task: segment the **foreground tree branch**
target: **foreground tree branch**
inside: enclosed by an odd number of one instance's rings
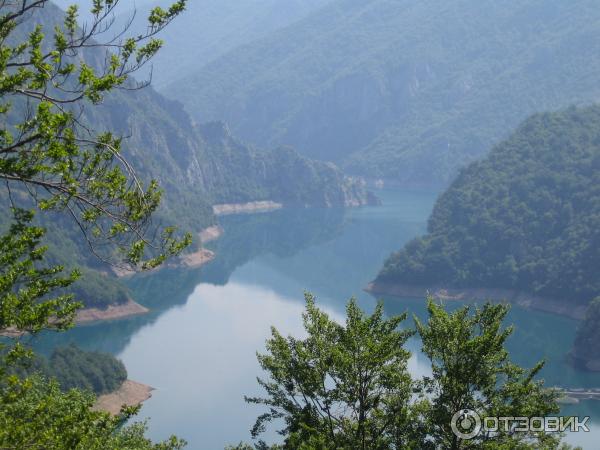
[[[91,0],[92,20],[87,26],[77,27],[77,7],[68,8],[62,25],[43,29],[40,8],[53,7],[47,0],[0,0],[0,178],[4,183],[12,217],[5,221],[9,226],[0,237],[0,428],[0,449],[113,450],[177,450],[186,443],[174,437],[156,444],[145,437],[145,424],[126,425],[139,408],[125,408],[116,416],[94,410],[95,395],[78,389],[64,392],[55,380],[44,379],[41,375],[19,377],[15,369],[33,354],[22,342],[22,334],[34,335],[44,330],[65,330],[73,325],[76,311],[82,305],[65,291],[81,274],[76,270],[64,275],[62,266],[47,263],[46,248],[40,245],[46,230],[31,224],[34,213],[23,208],[55,212],[72,218],[83,234],[92,253],[107,262],[121,261],[144,268],[154,267],[170,256],[179,253],[190,241],[189,235],[178,236],[174,227],[160,228],[152,225],[152,216],[160,202],[161,192],[155,180],[142,181],[121,151],[121,138],[108,132],[95,133],[85,119],[85,108],[92,108],[103,100],[104,95],[115,89],[136,89],[144,86],[127,78],[151,59],[162,43],[153,37],[184,9],[185,0],[176,1],[167,11],[157,7],[150,12],[148,31],[140,36],[126,37],[126,28],[106,42],[101,39],[114,23],[112,15],[120,0]]]
[[[145,34],[127,36],[128,24],[109,38],[103,40],[114,23],[114,13],[121,0],[92,0],[90,22],[81,27],[77,26],[78,10],[76,6],[68,7],[62,25],[49,30],[35,24],[37,12],[49,2],[42,0],[3,1],[0,16],[0,177],[15,188],[28,192],[36,207],[43,210],[67,211],[77,224],[95,254],[107,262],[149,268],[157,266],[170,256],[181,252],[191,241],[190,235],[178,233],[174,227],[158,228],[152,221],[152,215],[158,207],[162,192],[154,179],[143,183],[122,151],[122,138],[109,132],[96,133],[80,119],[85,109],[100,103],[108,92],[115,89],[140,89],[148,84],[133,81],[129,77],[150,61],[163,44],[155,36],[185,9],[185,0],[176,1],[169,9],[153,8],[148,17],[148,26]]]

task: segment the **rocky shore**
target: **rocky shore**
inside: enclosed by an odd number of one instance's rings
[[[147,313],[150,310],[130,299],[128,301],[122,304],[114,305],[109,305],[106,309],[92,308],[87,308],[77,311],[75,322],[81,324],[104,320],[115,320]]]
[[[75,319],[75,324],[84,324],[107,320],[116,320],[130,317],[142,314],[148,313],[149,309],[137,303],[130,298],[128,301],[122,304],[110,305],[105,309],[95,308],[85,308],[77,311]],[[0,331],[0,337],[17,338],[27,334],[27,332],[12,327]]]
[[[213,205],[213,211],[216,216],[234,214],[247,213],[266,212],[283,208],[283,204],[268,200],[263,201],[258,201],[243,203],[219,204]]]
[[[593,400],[600,401],[600,389],[593,389],[575,388],[571,389],[559,388],[555,388],[561,395],[558,402],[564,404],[577,404],[582,401],[589,400]]]
[[[190,267],[195,268],[207,263],[216,257],[213,251],[201,247],[204,244],[216,240],[223,234],[223,230],[219,225],[214,225],[204,229],[198,233],[198,237],[200,244],[200,248],[193,252],[183,254],[150,271],[151,272],[159,270],[164,267]],[[129,277],[134,275],[139,272],[134,270],[116,266],[112,268],[113,273],[119,278]]]
[[[94,407],[95,410],[108,412],[113,415],[118,415],[123,405],[132,406],[137,406],[152,397],[153,388],[144,384],[129,380],[126,380],[117,391],[107,394],[99,396]]]
[[[198,236],[202,244],[208,243],[217,239],[223,234],[224,230],[219,225],[216,225],[206,228],[200,232]]]
[[[523,292],[502,289],[468,288],[459,288],[455,289],[436,286],[428,287],[407,285],[386,282],[374,281],[367,286],[366,291],[376,295],[387,295],[397,297],[423,297],[428,294],[439,300],[474,301],[505,301],[529,309],[552,313],[578,320],[582,320],[585,316],[587,305],[575,305],[571,302],[537,296]]]

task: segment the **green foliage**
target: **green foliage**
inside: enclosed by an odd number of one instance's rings
[[[254,438],[264,431],[265,423],[283,417],[285,424],[286,448],[300,448],[303,443],[326,444],[326,448],[378,448],[392,439],[391,435],[398,425],[404,425],[411,383],[406,366],[409,353],[402,347],[411,333],[395,330],[407,315],[384,319],[381,304],[372,315],[366,316],[352,299],[347,308],[347,320],[345,326],[340,326],[316,307],[312,295],[306,293],[306,311],[303,316],[305,328],[309,336],[305,339],[285,338],[276,330],[272,329],[272,337],[267,343],[267,354],[258,356],[259,363],[271,378],[267,381],[259,379],[259,383],[268,394],[267,398],[246,398],[248,402],[268,405],[272,411],[259,417],[252,431]]]
[[[77,389],[62,393],[57,382],[48,382],[36,376],[23,379],[13,373],[32,353],[18,343],[10,345],[1,342],[0,377],[0,448],[12,448],[99,449],[178,449],[184,444],[173,438],[165,444],[153,444],[143,436],[145,429],[143,424],[121,429],[124,422],[136,411],[130,410],[116,418],[111,418],[108,414],[90,411],[95,397]],[[38,244],[44,233],[42,228],[28,226],[33,214],[15,210],[16,223],[11,226],[8,234],[0,237],[0,331],[4,333],[23,331],[36,333],[44,329],[63,329],[71,326],[75,311],[80,305],[69,295],[56,295],[56,291],[70,285],[76,277],[76,272],[69,277],[60,277],[61,266],[42,268],[45,249]],[[64,388],[82,385],[98,392],[111,390],[126,376],[123,366],[111,357],[98,354],[86,354],[71,347],[55,352],[46,368],[60,380]],[[44,364],[36,361],[33,365],[44,370]]]
[[[39,245],[44,233],[42,228],[30,226],[33,214],[22,210],[14,210],[15,222],[11,225],[7,234],[0,236],[0,332],[13,330],[35,333],[47,328],[64,329],[72,325],[75,312],[81,304],[74,302],[72,295],[51,296],[56,289],[68,287],[78,278],[79,273],[75,271],[66,277],[61,276],[62,266],[43,267],[43,261],[46,248]]]
[[[112,417],[106,413],[91,410],[96,398],[92,394],[73,389],[65,393],[61,391],[57,382],[44,380],[38,377],[33,377],[23,381],[11,378],[9,386],[0,391],[0,448],[40,448],[62,450],[120,450],[124,449],[147,450],[174,450],[183,448],[185,443],[173,437],[163,443],[155,444],[144,437],[145,424],[138,424],[122,427],[137,409],[128,409],[118,416]]]
[[[596,75],[600,68],[599,10],[593,0],[562,0],[459,1],[425,0],[414,2],[395,0],[332,0],[303,19],[263,38],[240,46],[166,86],[164,91],[181,101],[197,120],[225,120],[238,137],[261,146],[292,145],[305,155],[338,163],[348,171],[418,185],[447,185],[459,168],[479,157],[529,115],[539,111],[562,108],[575,103],[588,104],[600,94]],[[181,51],[196,45],[182,40]]]
[[[469,166],[439,199],[429,220],[428,234],[409,243],[405,248],[388,259],[378,278],[382,281],[428,286],[502,288],[514,289],[573,301],[586,302],[600,294],[600,281],[596,270],[600,263],[600,106],[536,115],[524,122],[510,138],[494,148],[488,157]]]
[[[37,214],[32,220],[31,226],[45,231],[43,241],[47,249],[44,253],[44,259],[47,264],[64,267],[64,271],[71,272],[83,265],[84,269],[77,269],[80,275],[74,283],[63,289],[60,293],[73,295],[84,307],[97,307],[103,309],[110,304],[120,304],[129,300],[128,292],[118,279],[107,274],[110,269],[102,264],[89,250],[79,231],[68,218],[61,217],[58,213]],[[8,198],[0,193],[0,229],[8,232],[13,214],[7,204],[11,204]]]
[[[251,445],[246,443],[240,442],[240,443],[234,446],[229,446],[225,447],[225,450],[254,450],[254,447]],[[275,447],[271,447],[269,448],[273,448]]]
[[[76,310],[80,307],[80,303],[75,302],[72,295],[60,295],[55,291],[69,286],[78,278],[79,273],[75,271],[66,277],[60,276],[63,268],[59,266],[44,267],[43,260],[46,249],[38,244],[45,233],[42,228],[28,225],[34,215],[30,212],[14,209],[15,222],[9,227],[8,232],[0,237],[0,335],[16,338],[23,332],[36,333],[45,329],[63,330],[72,326]],[[0,341],[0,386],[9,368],[23,359],[31,356],[31,352],[20,344],[10,345]]]
[[[128,289],[116,279],[104,274],[86,269],[82,271],[82,276],[81,280],[74,284],[69,290],[75,298],[79,299],[86,308],[93,308],[106,309],[106,306],[123,304],[130,300],[130,295]]]
[[[246,398],[247,402],[265,405],[269,410],[258,418],[251,435],[256,438],[270,421],[281,419],[285,426],[280,432],[284,438],[283,445],[270,447],[260,440],[257,448],[322,449],[461,449],[472,448],[507,449],[559,448],[560,435],[540,433],[484,433],[471,440],[458,438],[451,430],[451,416],[463,409],[472,409],[482,416],[538,417],[558,412],[556,392],[542,388],[544,383],[534,380],[542,369],[543,362],[528,371],[511,362],[504,345],[512,329],[501,326],[509,307],[502,305],[488,305],[472,311],[467,305],[451,314],[428,298],[429,321],[424,325],[415,318],[425,354],[430,360],[432,373],[419,380],[412,380],[406,366],[410,354],[404,347],[412,331],[399,328],[407,315],[384,318],[381,303],[370,316],[363,313],[353,299],[348,303],[346,323],[342,326],[316,307],[313,296],[306,293],[306,311],[303,315],[307,336],[303,339],[284,337],[274,328],[267,344],[267,353],[258,355],[259,363],[269,378],[257,380],[267,394],[265,398]],[[247,449],[247,444],[240,444],[234,448]]]
[[[428,323],[424,324],[415,318],[418,333],[422,342],[422,350],[431,362],[432,375],[422,378],[421,387],[426,396],[425,406],[420,412],[427,425],[427,434],[436,444],[435,448],[555,448],[559,439],[551,434],[531,432],[515,433],[501,431],[492,437],[484,435],[462,442],[452,431],[450,425],[452,417],[458,410],[474,410],[482,417],[543,417],[559,413],[556,392],[543,388],[543,382],[533,380],[543,368],[543,361],[527,371],[510,361],[505,342],[512,332],[512,328],[501,328],[508,311],[508,306],[487,304],[481,309],[465,306],[449,314],[441,305],[428,298]]]
[[[5,183],[15,221],[0,239],[0,333],[17,338],[21,332],[36,333],[44,329],[64,329],[72,325],[75,311],[80,306],[71,295],[60,295],[60,290],[69,287],[79,274],[61,277],[62,266],[44,267],[46,248],[38,246],[45,229],[30,225],[33,214],[17,208],[16,204],[72,218],[83,233],[93,253],[98,242],[112,244],[130,264],[151,268],[163,262],[166,257],[181,252],[191,241],[190,236],[177,237],[173,226],[156,230],[157,242],[148,237],[151,216],[157,209],[162,194],[155,180],[142,183],[121,152],[121,139],[108,132],[95,133],[80,121],[81,111],[87,106],[100,104],[107,92],[122,87],[136,87],[126,83],[128,76],[148,61],[162,45],[153,36],[183,10],[186,0],[180,0],[167,10],[156,8],[150,13],[147,33],[135,37],[101,43],[94,40],[110,28],[110,18],[120,0],[91,0],[92,25],[86,29],[77,28],[77,7],[68,8],[62,24],[53,27],[53,40],[44,39],[48,30],[31,18],[32,12],[48,4],[47,0],[25,0],[3,4],[0,14],[0,176]],[[11,371],[17,364],[32,354],[18,343],[8,346],[2,343],[0,365],[0,448],[105,449],[180,449],[185,443],[173,437],[164,443],[154,444],[144,437],[145,424],[123,427],[126,422],[139,408],[126,408],[117,417],[91,410],[96,397],[78,389],[61,392],[58,383],[35,376],[21,379]],[[55,352],[48,365],[66,388],[83,384],[98,392],[110,391],[125,376],[124,367],[110,358],[99,354],[88,355],[69,347]],[[99,65],[91,65],[82,55],[92,46],[110,50]]]
[[[71,345],[71,347],[55,349],[48,362],[52,377],[58,380],[62,390],[76,389],[90,390],[97,394],[109,393],[118,389],[127,378],[127,372],[123,363],[111,355],[98,352],[85,352]]]
[[[39,355],[26,362],[22,370],[17,370],[17,374],[23,378],[30,375],[38,374],[47,379],[55,379],[63,392],[75,389],[90,391],[97,395],[104,394],[116,391],[127,378],[127,372],[123,363],[112,355],[99,352],[85,352],[72,344],[71,346],[56,348],[49,359]]]
[[[31,12],[49,2],[32,0],[5,6],[0,16],[0,35],[2,39],[0,50],[0,112],[4,117],[0,135],[0,179],[5,180],[8,188],[25,187],[36,206],[43,210],[67,212],[85,234],[89,243],[110,241],[128,262],[146,268],[155,267],[170,255],[179,253],[192,239],[188,236],[177,237],[173,228],[167,227],[157,232],[158,240],[148,238],[149,219],[159,204],[162,193],[155,180],[142,183],[121,151],[121,139],[109,131],[95,133],[79,121],[80,112],[74,106],[84,107],[100,104],[107,92],[123,87],[133,87],[126,84],[128,77],[153,57],[162,44],[154,36],[185,8],[185,0],[179,0],[167,11],[156,7],[149,16],[147,33],[106,44],[95,41],[102,33],[119,0],[92,1],[92,24],[86,29],[76,28],[78,8],[69,8],[62,23],[54,26],[51,41],[45,38],[49,30],[29,19]],[[95,66],[78,57],[89,47],[108,46],[112,52],[104,58],[104,62]]]

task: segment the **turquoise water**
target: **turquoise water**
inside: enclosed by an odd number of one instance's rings
[[[377,300],[362,290],[375,275],[389,253],[424,231],[435,197],[430,193],[381,191],[383,206],[346,210],[329,209],[283,210],[262,214],[223,217],[222,224],[225,232],[221,239],[211,244],[218,257],[201,269],[166,269],[154,274],[135,277],[129,282],[134,298],[152,310],[150,314],[125,320],[77,328],[64,334],[44,336],[36,345],[46,351],[58,344],[74,342],[84,348],[112,352],[124,361],[132,379],[151,385],[157,389],[143,407],[141,418],[150,418],[150,436],[159,440],[173,433],[188,440],[190,449],[216,449],[250,439],[249,430],[261,409],[244,403],[243,396],[259,394],[255,378],[261,374],[254,353],[263,349],[272,324],[286,334],[302,335],[301,316],[304,290],[309,290],[317,296],[319,304],[333,316],[342,318],[346,301],[353,295],[367,311],[374,307]],[[566,362],[565,356],[573,342],[575,323],[562,317],[514,308],[508,320],[516,327],[509,345],[514,360],[527,367],[542,359],[548,360],[542,374],[549,386],[600,387],[600,376],[573,370]],[[386,312],[392,314],[407,311],[420,317],[426,316],[423,299],[384,298]],[[408,345],[413,354],[409,369],[417,376],[428,372],[427,363],[419,351],[419,342],[414,338]],[[566,408],[564,413],[600,416],[600,403],[588,402]],[[599,435],[592,427],[592,433],[570,434],[568,441],[592,449]]]

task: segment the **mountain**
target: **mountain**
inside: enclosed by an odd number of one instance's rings
[[[110,129],[127,137],[124,144],[127,153],[144,178],[156,178],[165,192],[164,209],[159,215],[195,231],[215,223],[211,205],[216,204],[271,200],[288,205],[317,206],[356,206],[368,203],[370,198],[361,179],[347,177],[334,164],[308,159],[289,147],[268,151],[257,149],[236,139],[224,123],[218,121],[196,126],[179,103],[165,98],[149,88],[138,91],[112,93],[101,107],[89,110],[88,120],[97,129]]]
[[[170,83],[174,83],[185,74],[192,73],[211,61],[237,47],[261,38],[304,17],[331,0],[205,0],[201,1],[193,0],[188,2],[185,14],[179,17],[175,25],[164,30],[160,37],[164,42],[164,46],[153,62],[153,85],[158,88]],[[127,0],[120,3],[115,24],[115,30],[130,22],[133,17],[130,30],[134,33],[145,31],[147,12],[154,6],[167,7],[174,2],[170,0]],[[58,0],[58,4],[65,7],[73,3],[79,4],[84,20],[90,4],[89,0]]]
[[[417,285],[429,288],[439,286],[450,288],[497,288],[521,291],[551,299],[561,299],[565,308],[573,310],[585,305],[600,294],[600,281],[597,270],[600,265],[600,105],[586,108],[573,108],[553,113],[537,114],[525,121],[512,136],[494,148],[486,158],[472,164],[462,171],[446,192],[438,199],[428,223],[428,234],[412,241],[388,259],[375,284]]]
[[[199,121],[225,120],[238,137],[268,148],[288,143],[309,157],[334,161],[352,172],[408,184],[447,184],[460,168],[485,153],[532,113],[600,100],[600,10],[594,0],[516,0],[498,1],[386,0],[333,0],[304,18],[261,39],[240,46],[160,90],[184,103],[187,110]],[[187,47],[203,44],[189,40]]]
[[[150,87],[139,90],[117,90],[107,95],[101,105],[84,108],[79,120],[98,132],[108,130],[123,137],[123,151],[142,180],[157,179],[164,192],[162,204],[156,216],[157,221],[196,233],[216,222],[212,206],[219,203],[271,200],[286,205],[317,206],[356,206],[372,201],[360,179],[347,177],[333,164],[311,160],[289,148],[272,151],[259,150],[234,138],[223,123],[212,123],[200,126],[193,122],[178,102],[167,99]],[[69,266],[82,266],[86,269],[84,279],[76,284],[75,291],[87,306],[102,306],[126,302],[129,293],[115,278],[106,275],[108,268],[90,253],[76,226],[61,215],[38,214],[38,221],[48,229],[49,255],[51,261]],[[12,38],[17,40],[24,39],[28,25],[38,24],[48,31],[62,21],[63,13],[56,5],[49,3],[42,10],[36,11]],[[97,65],[104,61],[104,54],[92,48],[83,55],[89,64]],[[9,218],[7,193],[0,192],[2,217]],[[12,120],[16,120],[24,114],[23,105],[14,104]],[[0,219],[0,225],[6,225],[6,219]]]

